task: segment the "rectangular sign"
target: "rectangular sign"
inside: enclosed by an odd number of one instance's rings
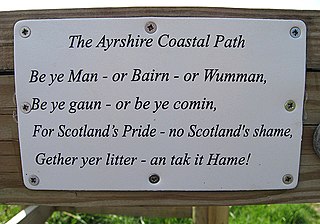
[[[306,57],[306,27],[302,21],[292,20],[227,19],[207,18],[149,18],[28,20],[19,22],[15,25],[14,42],[15,74],[20,146],[24,183],[27,188],[38,190],[110,190],[155,191],[159,190],[208,191],[286,189],[294,188],[298,182],[301,141]]]

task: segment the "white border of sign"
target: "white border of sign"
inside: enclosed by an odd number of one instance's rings
[[[27,188],[38,190],[148,190],[215,191],[289,189],[294,188],[298,182],[302,127],[302,120],[305,80],[306,48],[306,27],[302,21],[291,20],[233,19],[211,18],[170,18],[145,17],[139,18],[26,20],[15,24],[14,44],[16,93],[17,99],[21,156],[24,182]],[[83,109],[87,102],[93,102],[91,109]],[[95,130],[100,130],[100,136],[90,137]]]

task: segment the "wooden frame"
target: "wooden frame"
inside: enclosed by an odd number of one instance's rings
[[[103,8],[98,9],[48,10],[28,11],[0,12],[0,202],[16,204],[37,204],[55,206],[80,206],[84,207],[93,206],[161,206],[226,205],[282,203],[320,202],[320,159],[312,150],[313,131],[320,122],[320,13],[316,11],[268,10],[233,9],[215,8]],[[14,101],[13,27],[17,20],[27,19],[63,18],[99,17],[139,17],[147,16],[190,17],[210,17],[282,19],[299,19],[305,22],[308,30],[307,39],[307,77],[306,85],[307,99],[305,105],[305,112],[299,184],[297,188],[292,190],[260,191],[234,192],[106,192],[54,191],[32,191],[25,188],[22,182],[17,126],[13,116],[16,109]]]

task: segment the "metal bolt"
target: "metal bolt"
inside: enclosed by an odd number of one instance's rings
[[[296,27],[292,27],[290,30],[290,34],[292,38],[299,38],[301,36],[301,32],[300,28]]]
[[[149,182],[152,184],[157,184],[160,180],[160,179],[159,175],[155,174],[153,174],[149,176]]]
[[[29,183],[33,186],[37,186],[39,184],[40,180],[38,176],[34,175],[30,175],[28,179]]]
[[[31,105],[27,102],[23,102],[25,103],[22,103],[21,107],[21,111],[26,114],[30,113],[31,109]]]
[[[286,101],[286,102],[284,106],[286,110],[290,112],[294,110],[296,108],[296,104],[293,100],[290,100]]]
[[[156,23],[155,23],[151,21],[150,21],[146,23],[145,26],[145,31],[150,34],[155,33],[157,29],[157,27]]]
[[[291,174],[287,174],[283,176],[282,180],[284,184],[288,184],[287,185],[292,183],[294,178],[293,177]]]
[[[20,31],[20,36],[24,38],[28,38],[31,34],[31,29],[29,27],[25,26],[21,28]]]

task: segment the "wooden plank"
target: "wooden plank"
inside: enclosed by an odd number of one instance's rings
[[[55,209],[59,211],[64,211],[76,213],[80,213],[101,214],[109,214],[125,216],[130,216],[157,217],[168,218],[172,217],[179,218],[192,218],[192,207],[172,207],[168,206],[164,207],[146,207],[142,206],[138,207],[113,207],[101,206],[99,207],[56,207]]]
[[[320,95],[319,97],[320,89],[320,71],[318,72],[309,72],[307,73],[306,82],[306,100],[305,109],[306,115],[304,119],[304,124],[319,124],[320,122]],[[320,40],[319,43],[320,45]]]
[[[23,183],[21,179],[22,177],[21,172],[9,173],[11,172],[8,172],[4,173],[0,173],[0,189],[8,188],[24,188],[24,187]],[[11,184],[11,187],[10,186]]]
[[[0,202],[11,204],[37,204],[57,206],[78,206],[82,207],[97,206],[172,206],[219,205],[263,204],[272,203],[289,203],[316,202],[320,202],[320,159],[314,152],[312,146],[312,137],[315,126],[305,126],[304,131],[302,149],[300,174],[298,188],[291,190],[263,191],[229,192],[110,192],[106,191],[102,192],[66,191],[34,191],[28,190],[23,186],[19,155],[16,144],[3,144],[12,149],[6,149],[9,155],[1,155],[2,161],[0,164]],[[0,143],[0,151],[2,150]]]
[[[0,76],[0,118],[1,129],[6,129],[0,132],[0,140],[5,140],[11,137],[11,139],[17,139],[17,131],[15,123],[13,122],[12,115],[16,108],[14,100],[14,78],[13,74],[11,75]],[[320,123],[320,99],[319,95],[320,87],[320,72],[307,72],[306,81],[306,86],[307,100],[305,103],[305,113],[306,111],[304,122],[305,125],[315,125]],[[3,117],[2,115],[9,115],[12,117],[7,116]],[[6,134],[6,131],[11,132]]]
[[[14,120],[12,115],[0,115],[0,141],[5,141],[12,140],[17,141],[18,139],[18,128],[17,124]]]
[[[1,173],[3,170],[3,173],[19,173],[21,171],[21,167],[20,158],[19,156],[14,156],[8,155],[10,156],[1,156],[0,159],[0,164]]]
[[[308,30],[307,39],[307,68],[320,68],[320,17],[318,11],[277,10],[255,9],[256,10],[248,9],[214,8],[172,8],[168,7],[166,8],[109,8],[87,9],[44,10],[22,11],[0,12],[0,70],[13,70],[13,27],[16,22],[23,19],[72,18],[101,18],[124,17],[145,17],[149,16],[170,17],[206,17],[229,18],[250,18],[283,19],[296,19],[303,20],[307,25]]]
[[[193,207],[193,212],[192,216],[193,220],[193,224],[208,224],[208,207],[206,206],[195,206],[197,207]]]
[[[14,141],[0,141],[0,156],[6,156],[19,155],[19,144],[18,140]]]
[[[266,10],[229,9],[207,8],[152,8],[115,8],[111,9],[85,9],[63,10],[0,12],[0,181],[0,202],[16,204],[38,204],[56,206],[78,206],[82,207],[97,206],[182,206],[234,205],[249,204],[320,202],[320,160],[312,150],[312,136],[316,125],[320,123],[320,99],[319,95],[320,87],[320,62],[320,14],[316,11]],[[297,188],[292,190],[236,192],[117,192],[43,191],[34,191],[28,190],[23,186],[19,150],[17,125],[12,116],[12,112],[16,110],[13,98],[14,91],[13,68],[13,26],[16,21],[23,19],[52,18],[99,17],[129,17],[131,16],[190,16],[195,17],[266,18],[301,19],[306,22],[308,29],[308,45],[307,64],[308,68],[306,87],[308,98],[305,106],[306,114],[304,124],[299,184]]]
[[[227,206],[209,206],[208,209],[208,224],[228,224],[229,214],[229,207]]]
[[[14,92],[15,94],[14,87],[14,78],[13,74],[11,75],[0,76],[0,115],[3,114],[10,114],[12,115],[13,110],[15,110],[15,99]]]
[[[198,206],[194,207],[193,208],[193,223],[196,224],[228,224],[229,212],[229,207],[227,206]]]
[[[29,223],[36,224],[41,224],[45,223],[48,218],[50,217],[54,210],[54,208],[53,207],[41,206],[29,206],[21,211],[6,223],[9,224],[31,224]]]

